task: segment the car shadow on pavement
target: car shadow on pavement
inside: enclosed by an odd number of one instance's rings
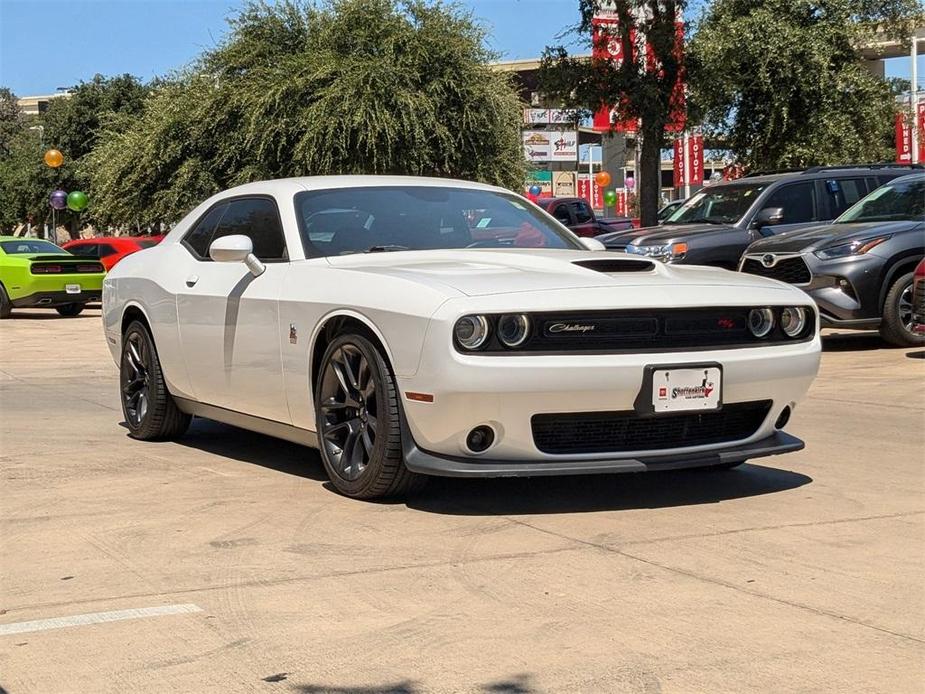
[[[842,333],[838,332],[824,334],[822,340],[822,348],[824,352],[855,351],[869,351],[883,349],[894,349],[894,347],[884,341],[877,332],[865,331],[852,331]]]
[[[317,451],[301,445],[210,420],[196,417],[193,421],[187,433],[176,441],[179,444],[224,457],[257,465],[284,473],[324,482],[328,479]]]
[[[294,687],[294,691],[305,694],[422,694],[433,689],[420,685],[410,679],[389,684],[365,686],[298,685]],[[531,694],[538,691],[531,683],[532,676],[524,674],[519,674],[482,685],[472,690],[495,694]]]
[[[925,351],[919,351],[917,352],[910,352],[906,354],[906,358],[914,359],[925,360]]]
[[[434,478],[423,491],[407,500],[408,507],[427,512],[454,515],[473,516],[547,514],[644,509],[707,504],[786,491],[811,483],[813,478],[796,472],[759,465],[746,464],[734,470],[693,470],[559,477],[511,478],[478,480],[441,478]]]
[[[704,504],[786,491],[812,482],[812,478],[796,472],[760,465],[746,464],[734,470],[687,470],[644,473],[550,477],[466,479],[432,477],[422,490],[406,498],[378,500],[374,503],[395,504],[405,503],[411,509],[431,513],[454,515],[494,515],[549,514],[652,508]],[[195,418],[188,432],[176,442],[195,449],[284,473],[322,482],[325,489],[336,493],[328,479],[317,451],[308,447],[205,419]]]

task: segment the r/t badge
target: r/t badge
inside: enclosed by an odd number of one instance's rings
[[[290,323],[289,334],[289,342],[292,344],[297,344],[298,338],[297,329],[294,323]]]

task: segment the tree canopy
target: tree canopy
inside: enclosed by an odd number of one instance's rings
[[[814,165],[893,160],[892,132],[895,103],[891,85],[865,69],[859,49],[863,41],[878,34],[908,37],[923,14],[919,0],[893,0],[884,3],[871,0],[764,0],[715,0],[706,9],[689,48],[688,59],[693,99],[703,111],[708,132],[720,136],[748,168],[766,170]]]
[[[544,92],[567,107],[586,112],[605,106],[617,106],[621,119],[639,120],[642,137],[639,178],[640,208],[643,225],[655,225],[660,204],[660,153],[665,141],[665,128],[672,121],[672,111],[683,110],[683,105],[676,103],[676,87],[684,69],[683,50],[679,50],[679,27],[686,0],[612,0],[609,4],[617,19],[613,33],[602,31],[595,39],[593,19],[602,4],[601,0],[578,0],[579,21],[574,31],[599,53],[603,53],[609,40],[620,42],[622,60],[617,64],[608,59],[572,57],[563,46],[554,46],[545,48],[541,69],[541,82]],[[644,36],[648,50],[639,50],[638,41]]]
[[[86,160],[98,213],[114,220],[136,219],[174,221],[205,197],[230,186],[258,179],[290,176],[359,173],[449,176],[519,187],[525,176],[519,132],[523,107],[509,78],[486,64],[494,57],[485,46],[483,28],[456,6],[421,0],[333,0],[321,6],[290,0],[272,4],[252,2],[231,20],[228,38],[151,95],[138,119],[107,134]]]

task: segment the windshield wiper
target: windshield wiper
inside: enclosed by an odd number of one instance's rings
[[[401,251],[410,250],[410,248],[402,245],[382,244],[384,245],[374,245],[369,247],[362,252],[367,253],[386,252],[397,251]]]
[[[676,222],[670,222],[668,223],[686,224],[707,223],[713,225],[720,225],[728,223],[726,222],[716,220],[712,220],[707,218],[698,218]]]

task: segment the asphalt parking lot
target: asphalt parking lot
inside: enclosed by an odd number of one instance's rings
[[[885,349],[876,337],[858,333],[828,336],[820,377],[788,429],[807,441],[807,450],[728,472],[683,472],[627,476],[475,481],[439,480],[421,495],[400,503],[366,503],[343,498],[328,488],[318,456],[308,449],[199,419],[182,442],[150,444],[130,440],[121,424],[116,374],[101,334],[99,311],[89,310],[76,319],[60,319],[55,313],[21,312],[0,327],[0,692],[510,692],[922,692],[925,669],[925,350]]]

